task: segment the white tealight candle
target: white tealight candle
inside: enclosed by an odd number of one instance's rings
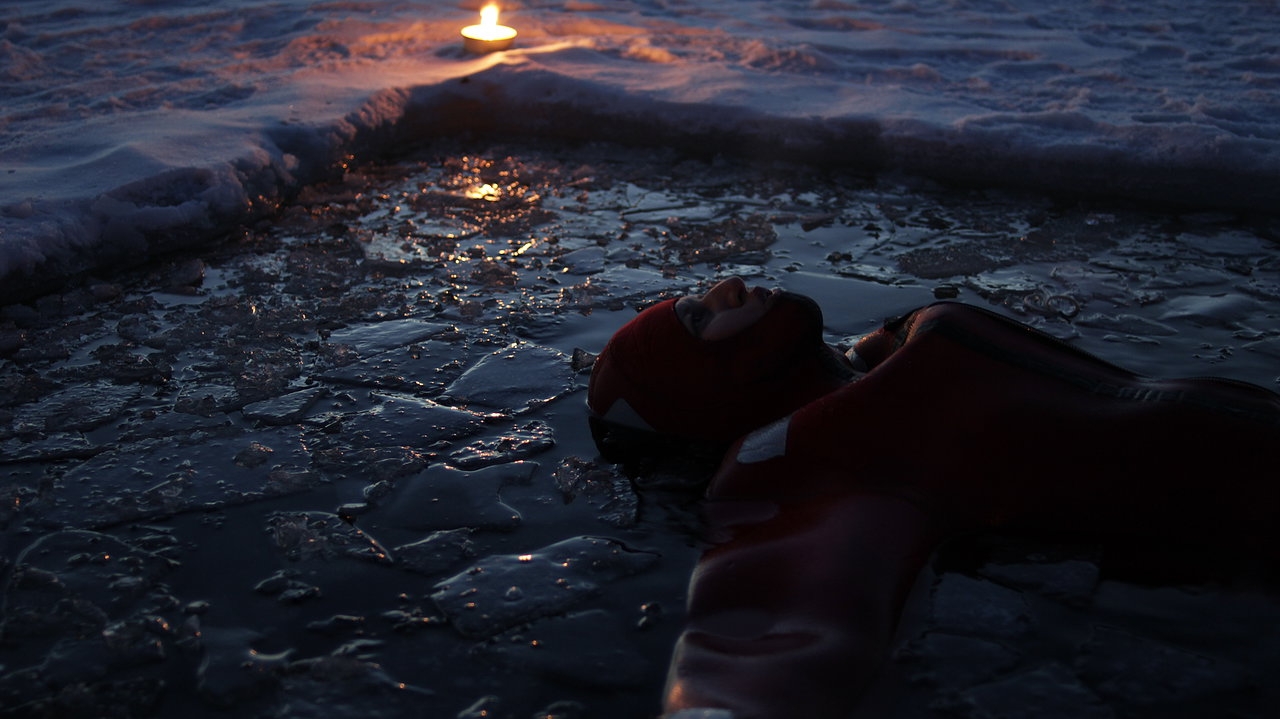
[[[496,5],[491,4],[481,8],[481,24],[466,26],[461,30],[465,50],[472,53],[483,54],[507,49],[511,47],[517,34],[514,28],[497,24],[499,10]]]

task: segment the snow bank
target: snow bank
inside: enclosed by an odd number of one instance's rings
[[[217,0],[160,6],[120,0],[83,7],[69,1],[0,9],[0,302],[54,289],[74,277],[205,243],[245,221],[270,212],[301,186],[329,176],[347,156],[368,157],[414,140],[461,132],[610,140],[912,174],[967,185],[1009,185],[1058,193],[1151,201],[1193,210],[1210,208],[1274,212],[1280,181],[1280,16],[1266,4],[1242,0],[1067,3],[1038,0],[936,0],[775,2],[730,0],[508,3],[503,19],[521,30],[515,51],[479,58],[463,54],[456,30],[472,21],[478,3],[430,4],[377,0],[354,2]]]

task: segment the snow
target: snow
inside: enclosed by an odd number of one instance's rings
[[[0,300],[56,288],[67,279],[165,252],[203,245],[236,225],[271,212],[302,186],[406,142],[469,130],[665,144],[921,175],[939,180],[1169,203],[1184,209],[1274,210],[1280,182],[1280,15],[1273,1],[1081,0],[1065,3],[1046,0],[652,0],[507,2],[501,20],[520,30],[514,50],[486,56],[465,55],[457,30],[475,21],[479,3],[388,0],[209,0],[177,2],[51,0],[0,6]]]

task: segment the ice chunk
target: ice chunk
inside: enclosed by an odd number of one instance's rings
[[[0,598],[0,633],[10,645],[23,648],[17,656],[38,664],[31,677],[19,672],[6,673],[0,681],[0,695],[10,699],[15,691],[32,701],[58,687],[79,686],[87,693],[111,671],[164,661],[171,632],[167,620],[151,614],[156,604],[175,606],[178,600],[168,595],[162,580],[177,563],[104,534],[79,530],[54,532],[41,537],[19,554],[7,576]],[[139,684],[124,691],[137,693],[129,698],[154,699],[153,685],[142,679]],[[46,709],[60,715],[54,696]]]
[[[631,481],[613,465],[603,466],[593,461],[588,461],[575,457],[568,457],[562,461],[553,473],[554,484],[568,502],[580,496],[597,511],[600,520],[615,527],[633,527],[638,519],[639,500]]]
[[[387,564],[392,561],[388,552],[372,537],[332,513],[314,512],[278,512],[268,515],[268,527],[271,532],[275,546],[286,557],[295,561],[315,558],[328,559],[346,557]]]
[[[620,618],[602,610],[597,609],[540,620],[527,627],[513,629],[480,648],[482,653],[496,657],[520,669],[552,680],[577,686],[610,689],[639,685],[644,679],[649,665],[637,649],[632,638],[634,631],[624,627]]]
[[[473,638],[488,637],[527,621],[557,614],[599,591],[601,584],[644,571],[658,560],[657,554],[634,550],[615,540],[597,537],[574,537],[526,554],[489,556],[466,571],[437,584],[431,597],[461,635]]]
[[[218,707],[231,707],[273,691],[278,687],[280,670],[287,664],[288,654],[264,655],[252,648],[252,643],[261,637],[251,630],[239,628],[235,629],[203,626],[200,640],[203,656],[196,673],[198,694],[206,701]]]
[[[246,419],[272,425],[290,424],[301,420],[311,406],[319,399],[326,395],[328,390],[322,386],[298,391],[246,405],[243,410],[243,415]]]
[[[391,496],[380,499],[377,520],[396,527],[418,530],[434,530],[464,528],[510,530],[519,525],[521,518],[518,512],[501,501],[498,490],[506,484],[527,482],[529,476],[538,468],[536,463],[517,462],[473,471],[465,471],[441,465],[433,466],[413,477],[399,480]]]
[[[23,406],[16,414],[14,420],[17,424],[33,426],[44,431],[87,431],[112,421],[134,400],[141,395],[141,389],[136,385],[122,385],[107,381],[98,381],[78,384],[47,396],[39,402]]]
[[[423,716],[423,700],[433,695],[432,691],[396,680],[377,664],[356,656],[346,656],[341,648],[332,655],[291,661],[283,673],[279,715],[299,718],[330,719],[368,719],[372,717]]]
[[[1115,711],[1105,704],[1067,668],[1059,664],[1052,663],[1033,670],[969,689],[961,694],[961,701],[967,710],[963,715],[988,719],[1021,719],[1033,717],[1040,719],[1111,719],[1116,716]]]
[[[258,432],[211,437],[199,431],[188,436],[152,440],[119,446],[102,453],[68,471],[61,481],[30,508],[32,513],[49,523],[78,527],[100,527],[130,520],[167,516],[192,509],[210,509],[299,492],[319,481],[319,477],[309,470],[310,458],[297,427],[281,427]],[[271,464],[246,462],[245,448],[255,443],[272,454]]]
[[[960,636],[943,632],[928,632],[914,639],[895,655],[895,660],[916,665],[912,680],[929,683],[943,690],[965,688],[994,680],[1015,668],[1020,658],[1017,652],[997,642],[980,638]]]
[[[475,556],[474,543],[470,540],[471,529],[457,529],[437,531],[418,541],[398,546],[393,549],[393,555],[402,566],[414,572],[430,575],[442,572],[457,564],[463,559]]]
[[[1003,584],[1037,592],[1044,595],[1061,599],[1073,604],[1083,605],[1087,603],[1099,581],[1100,569],[1096,563],[1079,559],[1069,559],[1057,562],[993,563],[985,565],[980,569],[980,573]]]
[[[1029,631],[1031,624],[1030,609],[1025,598],[1017,592],[993,583],[954,573],[949,573],[942,576],[934,587],[932,597],[932,618],[936,627],[942,630],[967,634],[977,634],[1004,638],[1021,636]]]
[[[574,374],[568,356],[556,350],[526,343],[517,343],[485,356],[445,389],[445,395],[451,403],[469,405],[516,412],[546,403],[570,391],[573,387]]]
[[[470,435],[479,431],[484,417],[469,411],[443,405],[432,401],[404,395],[384,393],[371,393],[371,398],[378,403],[370,409],[341,420],[344,433],[361,437],[363,445],[424,447],[443,439],[453,439]]]
[[[396,348],[383,353],[371,356],[349,365],[325,371],[318,377],[328,382],[409,392],[436,394],[460,375],[472,353],[467,343],[431,340],[410,346]]]
[[[369,357],[399,347],[403,347],[457,331],[452,325],[415,319],[402,319],[371,323],[367,323],[333,331],[327,340],[331,343],[349,345],[355,348],[361,357]]]
[[[1237,664],[1133,635],[1108,626],[1096,625],[1078,660],[1079,673],[1103,696],[1125,705],[1144,706],[1169,703],[1175,704],[1211,697],[1221,692],[1247,690],[1252,680],[1244,668]]]
[[[504,464],[531,457],[555,447],[555,436],[551,426],[539,419],[513,427],[494,438],[477,440],[450,454],[450,462],[463,469],[475,469],[496,464]]]
[[[578,275],[586,275],[600,273],[605,267],[605,251],[603,247],[596,246],[582,248],[566,253],[558,258],[557,262],[569,272]]]

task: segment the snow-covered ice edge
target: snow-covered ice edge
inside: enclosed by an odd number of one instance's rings
[[[291,98],[281,98],[275,107],[259,102],[237,131],[225,125],[239,121],[222,113],[207,127],[180,112],[132,118],[111,153],[65,169],[86,178],[73,191],[6,199],[0,210],[0,303],[53,291],[71,280],[168,253],[200,247],[244,223],[270,214],[302,187],[335,176],[347,163],[389,154],[416,142],[462,134],[515,139],[538,137],[672,147],[703,153],[788,161],[871,172],[893,172],[967,186],[1020,188],[1060,195],[1154,203],[1182,211],[1221,210],[1273,213],[1280,184],[1280,143],[1184,123],[1112,125],[1072,111],[954,116],[962,113],[861,111],[846,98],[813,115],[814,95],[840,88],[810,84],[798,90],[795,104],[787,103],[785,78],[743,77],[741,68],[717,68],[712,71],[739,74],[718,84],[700,76],[701,85],[722,88],[702,100],[671,89],[683,80],[678,72],[665,79],[660,65],[630,71],[649,73],[644,88],[632,76],[611,84],[597,71],[585,80],[571,66],[609,61],[586,47],[541,48],[539,63],[518,55],[505,59],[459,61],[452,74],[359,95],[346,86],[324,105],[356,108],[328,119],[284,120],[296,108]],[[103,177],[120,185],[94,187],[95,164],[113,166]],[[144,133],[134,122],[154,125]]]

